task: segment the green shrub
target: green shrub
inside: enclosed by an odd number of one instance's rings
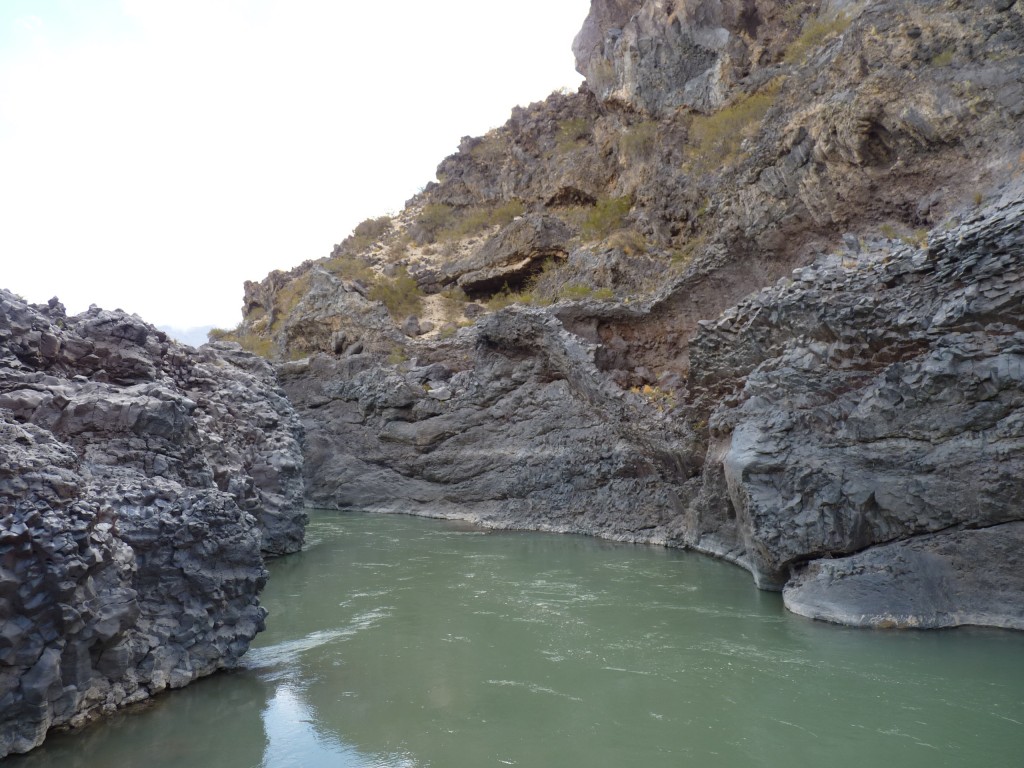
[[[628,256],[634,256],[641,255],[647,252],[648,248],[647,242],[643,235],[632,229],[623,229],[613,234],[608,240],[608,245],[621,250]]]
[[[934,56],[931,60],[931,65],[937,67],[944,67],[948,66],[952,63],[954,56],[954,49],[949,48]]]
[[[690,128],[690,139],[697,149],[699,165],[704,168],[711,168],[734,159],[738,153],[743,140],[752,134],[773,104],[781,86],[781,79],[776,78],[761,91],[744,97],[708,116],[695,115]]]
[[[623,227],[627,216],[632,206],[631,196],[623,196],[614,198],[604,198],[600,200],[588,211],[581,228],[583,237],[592,240],[604,239],[613,232]]]
[[[610,300],[614,298],[614,292],[609,288],[605,287],[596,289],[590,285],[574,283],[561,286],[558,291],[558,298],[576,301],[587,299]]]
[[[366,283],[372,283],[377,277],[369,263],[355,257],[343,255],[329,258],[323,262],[323,267],[329,272],[339,277],[351,280],[360,280]]]
[[[510,200],[490,206],[479,206],[468,208],[457,214],[453,214],[446,226],[437,232],[436,238],[443,241],[448,240],[461,239],[493,226],[504,226],[525,212],[525,205],[520,200]]]
[[[224,341],[233,341],[237,328],[233,331],[215,327],[211,329],[207,332],[207,338],[209,342]]]
[[[658,128],[657,123],[653,121],[645,121],[629,128],[620,136],[619,143],[620,155],[630,161],[635,162],[648,158],[656,145]]]
[[[561,152],[569,151],[591,136],[592,130],[590,122],[583,118],[571,118],[559,122],[555,138],[556,146]]]
[[[450,205],[439,203],[426,204],[416,221],[423,235],[420,242],[427,243],[432,242],[440,231],[449,226],[454,219],[454,209]]]
[[[391,279],[382,279],[375,283],[370,290],[368,296],[372,300],[382,302],[393,319],[400,322],[410,315],[419,314],[422,304],[422,294],[416,281],[408,273],[404,267],[399,269],[395,277]]]
[[[827,40],[842,33],[850,26],[851,20],[843,13],[839,13],[835,18],[828,20],[817,18],[808,20],[805,24],[801,34],[790,44],[785,53],[783,59],[787,63],[794,64],[802,62],[809,52],[817,48]]]
[[[492,165],[501,162],[505,155],[506,143],[495,128],[486,134],[471,148],[469,153],[472,158],[479,163]]]

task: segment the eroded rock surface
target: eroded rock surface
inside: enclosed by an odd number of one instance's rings
[[[309,495],[314,504],[467,519],[493,526],[593,533],[626,540],[651,540],[681,508],[688,492],[685,470],[673,446],[680,437],[661,411],[640,395],[623,392],[593,365],[594,346],[566,331],[555,317],[537,310],[512,309],[489,317],[451,342],[444,363],[414,362],[386,367],[369,355],[339,359],[316,355],[306,367],[284,366],[282,383],[303,415],[306,432],[306,466]]]
[[[978,625],[1024,630],[1024,602],[1021,598],[1020,554],[1024,549],[1024,523],[1017,522],[974,530],[965,530],[924,536],[875,547],[858,554],[842,558],[815,561],[798,571],[782,591],[786,606],[791,611],[808,617],[854,626],[914,628]]]
[[[997,526],[1024,518],[1024,274],[1024,201],[1017,195],[952,231],[934,234],[925,249],[895,244],[865,253],[833,256],[748,299],[697,335],[692,345],[691,391],[697,401],[717,402],[709,421],[710,441],[702,491],[681,531],[686,544],[732,559],[750,569],[761,586],[780,588],[803,563],[835,584],[855,572],[815,559],[863,553],[868,562],[879,562],[873,547],[940,533]],[[1002,574],[1004,590],[1024,601],[1019,551],[1008,564],[959,558],[957,569],[977,569],[964,583],[980,583],[983,570]],[[907,605],[915,603],[915,580],[892,578],[887,587]],[[971,615],[969,589],[948,597],[948,615]],[[922,627],[947,622],[925,615],[916,619]],[[834,616],[846,615],[837,595]]]
[[[7,292],[0,292],[0,755],[26,751],[42,742],[50,726],[74,725],[236,663],[263,624],[265,613],[256,598],[267,577],[261,554],[291,553],[301,547],[304,523],[299,424],[268,363],[232,345],[207,346],[198,351],[179,345],[133,316],[95,309],[69,318],[55,299],[47,306],[29,305]]]

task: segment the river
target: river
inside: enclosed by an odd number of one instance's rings
[[[138,767],[289,768],[478,768],[486,766],[621,768],[865,767],[1024,766],[1024,634],[971,628],[923,632],[853,630],[786,614],[779,595],[757,591],[745,571],[695,554],[563,535],[479,531],[457,523],[399,516],[312,512],[305,552],[270,563],[272,577],[262,599],[272,614],[240,670],[214,676],[73,734],[55,734],[36,752],[6,761],[14,768]]]

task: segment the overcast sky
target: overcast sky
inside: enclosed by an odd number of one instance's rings
[[[456,149],[460,136],[477,135],[506,121],[513,106],[537,101],[560,87],[576,88],[582,79],[574,70],[570,45],[589,8],[589,0],[523,0],[501,4],[453,0],[397,0],[363,3],[325,0],[0,0],[0,285],[38,303],[57,294],[72,313],[94,304],[135,312],[154,324],[233,327],[240,319],[242,283],[326,254],[362,219],[395,211],[433,176],[438,162]]]

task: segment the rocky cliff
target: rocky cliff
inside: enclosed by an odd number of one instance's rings
[[[1017,2],[766,2],[714,0],[596,0],[573,47],[586,85],[514,112],[506,125],[463,143],[398,216],[365,221],[326,258],[247,285],[243,323],[228,336],[279,361],[283,385],[300,412],[307,435],[306,492],[316,504],[468,518],[493,526],[569,531],[694,548],[745,566],[763,588],[782,589],[789,608],[821,619],[875,626],[945,626],[967,623],[1024,628],[1020,534],[1022,265],[1024,261],[1024,4]]]
[[[267,362],[228,343],[191,350],[133,316],[95,309],[69,318],[56,300],[38,307],[0,290],[0,756],[41,744],[49,727],[79,723],[236,663],[263,624],[265,615],[256,598],[267,577],[261,555],[297,551],[303,538],[300,424]]]

